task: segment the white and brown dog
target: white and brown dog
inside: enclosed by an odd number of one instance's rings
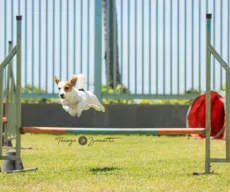
[[[82,111],[87,110],[90,108],[94,108],[95,110],[105,112],[105,109],[98,99],[92,92],[84,90],[84,77],[83,73],[78,75],[74,75],[71,80],[67,81],[60,81],[55,75],[54,79],[58,87],[59,91],[59,95],[61,99],[61,103],[63,107],[63,109],[67,112],[72,116],[76,116],[80,117],[82,113]],[[79,84],[78,90],[75,86],[78,80]]]

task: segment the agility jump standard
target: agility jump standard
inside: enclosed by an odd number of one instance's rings
[[[224,162],[229,163],[230,161],[230,96],[229,98],[230,92],[230,70],[229,66],[221,57],[215,49],[211,44],[211,22],[212,14],[206,14],[206,128],[205,132],[206,131],[205,158],[205,172],[203,173],[207,174],[212,173],[212,172],[210,168],[211,166],[211,162]],[[215,56],[214,57],[225,70],[226,72],[226,125],[225,129],[226,147],[226,157],[224,158],[211,158],[210,154],[211,150],[210,142],[211,124],[211,111],[210,106],[211,78],[211,55]]]
[[[202,173],[195,173],[198,174],[209,174],[213,172],[210,170],[211,162],[230,162],[230,97],[226,97],[226,154],[226,158],[211,158],[210,155],[211,148],[210,147],[211,117],[210,105],[211,79],[211,54],[217,59],[221,66],[225,69],[226,73],[226,95],[230,95],[230,69],[228,65],[211,45],[211,20],[212,14],[206,14],[206,128],[176,128],[142,129],[112,129],[82,128],[57,128],[35,127],[25,127],[21,129],[21,132],[26,133],[46,133],[51,134],[49,133],[60,134],[146,134],[159,135],[168,134],[172,135],[181,134],[205,134],[206,138],[205,149],[205,171]]]
[[[21,133],[29,133],[56,134],[123,134],[134,134],[157,135],[165,135],[206,134],[206,141],[205,146],[206,150],[205,157],[205,170],[204,174],[213,173],[210,169],[210,162],[230,162],[230,104],[229,97],[226,97],[227,101],[226,106],[227,115],[226,122],[226,159],[210,158],[210,96],[211,64],[211,52],[215,58],[216,58],[226,71],[226,80],[227,85],[226,91],[226,95],[230,95],[230,69],[227,65],[210,44],[211,30],[211,14],[206,14],[206,128],[145,128],[141,129],[133,128],[107,128],[109,129],[102,128],[72,128],[50,127],[21,127],[21,103],[20,99],[21,75],[21,21],[22,17],[17,15],[17,45],[11,50],[9,54],[5,59],[0,65],[0,119],[4,118],[3,117],[3,70],[8,64],[15,54],[17,53],[17,72],[16,89],[9,88],[10,98],[12,97],[16,98],[11,100],[12,107],[7,106],[7,109],[9,116],[5,119],[10,130],[9,134],[6,135],[6,139],[13,136],[16,140],[16,156],[2,156],[2,147],[0,144],[0,160],[16,160],[16,166],[15,170],[10,172],[20,172],[34,170],[36,169],[24,169],[20,166],[21,156]],[[3,128],[3,123],[0,123],[0,143],[2,142]],[[14,127],[11,130],[10,127]]]

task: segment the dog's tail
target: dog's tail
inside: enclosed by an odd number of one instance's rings
[[[79,89],[83,89],[84,91],[84,74],[81,74],[77,75],[77,76],[79,84]]]

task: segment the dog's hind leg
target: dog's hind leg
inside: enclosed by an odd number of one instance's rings
[[[105,108],[104,107],[100,102],[98,99],[93,93],[89,92],[87,93],[90,95],[91,103],[91,107],[98,111],[100,111],[105,112]]]
[[[94,109],[98,111],[105,112],[105,109],[103,105],[101,103],[100,105],[94,106]]]
[[[98,111],[105,112],[105,109],[103,105],[99,102],[100,103],[92,104],[88,105]]]

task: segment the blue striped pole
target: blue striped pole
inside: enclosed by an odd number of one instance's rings
[[[46,62],[45,60],[46,66],[46,70],[45,89],[47,93],[48,89],[48,76],[49,78],[48,71],[48,55],[49,51],[48,46],[49,45],[48,41],[49,43],[48,38],[48,25],[49,27],[48,22],[48,0],[46,0],[46,57],[45,55]]]
[[[68,77],[69,71],[69,0],[67,0],[66,3],[66,13],[67,11],[66,20],[66,79],[70,78]]]
[[[52,20],[53,27],[52,25],[53,30],[53,34],[52,37],[53,35],[52,44],[52,49],[53,51],[52,56],[53,66],[53,70],[52,68],[53,73],[52,77],[56,76],[55,75],[55,0],[53,0],[53,22]],[[54,80],[52,83],[53,87],[52,85],[52,93],[54,93],[55,87]]]
[[[31,72],[32,76],[31,74],[32,82],[32,90],[34,93],[34,84],[35,74],[34,65],[35,67],[34,58],[34,52],[35,48],[34,50],[35,45],[34,40],[34,30],[35,26],[34,17],[35,14],[34,9],[34,0],[32,0],[32,29],[31,27],[32,31],[31,30],[32,34],[31,44],[32,48],[32,61]]]
[[[151,16],[153,15],[151,13],[152,9],[151,0],[149,0],[149,43],[150,41],[149,46],[149,94],[151,94],[152,86],[151,80],[152,78],[151,79],[152,69],[152,56],[151,58],[152,50],[152,46],[151,48],[152,40],[152,33],[151,35],[152,31],[152,26],[151,24],[152,20]]]
[[[94,91],[99,100],[101,101],[101,96],[102,98],[101,91],[101,77],[102,69],[101,71],[102,65],[102,59],[101,61],[102,53],[102,4],[101,0],[95,0],[95,8],[94,6],[95,14],[94,27],[95,31],[94,44],[94,63],[95,75],[94,73],[95,81],[95,87]]]
[[[41,68],[42,70],[41,62],[42,64],[41,59],[41,1],[39,1],[39,35],[38,39],[39,37],[38,47],[39,45],[38,49],[39,47],[38,56],[38,63],[39,67],[38,65],[39,69],[39,77],[41,77]],[[39,78],[39,93],[41,90],[41,78]]]

